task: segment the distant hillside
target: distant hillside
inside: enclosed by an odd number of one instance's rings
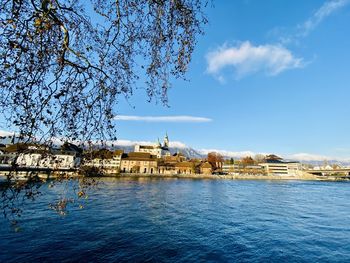
[[[203,156],[196,150],[190,147],[181,148],[177,147],[171,147],[170,150],[171,153],[173,154],[178,152],[184,154],[186,157],[191,158],[202,158]]]
[[[309,164],[315,166],[323,166],[325,165],[325,161],[309,160],[311,161],[306,160],[300,161],[300,162],[304,164]],[[334,164],[342,166],[350,166],[350,162],[346,161],[332,160],[327,160],[327,164],[332,165]]]
[[[194,149],[190,147],[170,147],[169,149],[171,153],[171,154],[180,153],[184,154],[187,158],[201,158],[204,156]],[[134,151],[134,145],[117,145],[110,148],[114,150],[117,149],[121,149],[125,151],[123,152],[130,152]]]

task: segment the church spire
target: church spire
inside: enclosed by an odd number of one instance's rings
[[[169,140],[167,132],[166,133],[166,134],[164,138],[163,148],[164,146],[164,148],[168,148],[169,146]]]

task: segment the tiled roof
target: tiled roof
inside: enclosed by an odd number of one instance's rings
[[[272,154],[268,155],[265,157],[265,159],[270,160],[280,160],[284,159],[276,155]]]
[[[135,152],[131,152],[127,154],[123,154],[122,159],[131,160],[148,161],[156,161],[157,159],[158,158],[154,155],[149,154],[151,153]]]
[[[94,151],[85,153],[85,157],[88,159],[111,159],[115,156],[119,156],[123,154],[123,150],[117,150],[113,151],[113,152],[107,149],[100,149]]]
[[[155,146],[141,145],[140,144],[140,149],[155,149],[158,147]]]
[[[180,163],[176,163],[175,166],[178,167],[191,167],[191,168],[195,165],[191,162],[178,162]]]

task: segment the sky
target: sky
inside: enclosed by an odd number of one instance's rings
[[[281,1],[277,0],[231,0],[214,1],[214,6],[206,10],[209,22],[204,28],[205,36],[200,36],[186,77],[189,81],[175,80],[169,94],[169,108],[155,103],[148,103],[145,93],[141,90],[127,102],[121,100],[118,106],[117,126],[119,139],[154,141],[168,132],[170,140],[180,141],[196,149],[222,150],[235,152],[276,153],[291,157],[309,156],[322,158],[325,156],[350,159],[349,121],[350,111],[349,103],[350,93],[350,35],[348,30],[350,23],[350,0]]]
[[[118,115],[115,120],[118,132],[117,136],[122,143],[129,141],[155,141],[167,132],[171,141],[175,141],[205,151],[217,150],[238,155],[261,153],[274,153],[286,157],[300,160],[307,159],[331,159],[350,160],[349,120],[350,112],[349,102],[350,94],[350,35],[348,30],[350,23],[350,0],[314,0],[310,1],[294,0],[281,1],[277,0],[213,0],[214,6],[206,9],[209,24],[204,27],[205,36],[200,36],[185,80],[174,80],[172,88],[169,92],[169,107],[165,107],[161,103],[149,102],[146,93],[141,89],[135,92],[134,96],[127,101],[121,98],[116,109]]]

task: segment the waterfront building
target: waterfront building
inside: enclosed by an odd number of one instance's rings
[[[73,153],[69,153],[53,152],[45,154],[38,152],[34,151],[29,153],[20,153],[16,161],[16,164],[21,167],[38,168],[48,168],[56,170],[62,169],[66,169],[77,168],[80,164],[81,159]]]
[[[113,151],[113,152],[106,149],[99,149],[101,150],[91,152],[85,156],[85,160],[84,165],[90,167],[94,167],[99,169],[103,172],[107,174],[118,174],[120,171],[121,161],[123,153],[123,150],[117,150]]]
[[[206,175],[212,174],[212,165],[208,162],[204,162],[200,164],[200,173],[203,174],[208,174]]]
[[[222,169],[223,173],[232,174],[236,173],[247,174],[265,174],[266,172],[264,167],[260,165],[253,165],[255,164],[250,165],[234,164],[223,164],[223,165]]]
[[[184,162],[180,162],[175,164],[175,169],[177,174],[195,174],[195,168],[196,168],[194,163],[193,162],[185,161]]]
[[[56,149],[41,145],[35,144],[31,144],[18,143],[9,145],[4,149],[5,153],[1,156],[0,163],[8,165],[15,165],[19,167],[24,167],[38,169],[60,169],[65,170],[79,167],[81,160],[81,156],[82,150],[74,144],[68,143],[64,143],[61,147]]]
[[[167,134],[166,134],[163,141],[163,143],[162,145],[158,139],[158,142],[156,144],[152,145],[146,145],[136,144],[134,148],[134,152],[138,152],[149,153],[158,157],[156,158],[161,158],[165,156],[170,156],[169,145],[169,139]]]
[[[291,161],[291,162],[284,161],[280,159],[281,160],[275,159],[266,159],[264,163],[259,164],[260,166],[264,168],[267,174],[272,175],[292,176],[296,176],[300,173],[301,169],[301,164],[298,162]]]
[[[121,172],[132,173],[145,173],[152,174],[157,172],[157,163],[158,159],[157,156],[150,153],[144,152],[130,152],[130,153],[122,155],[120,170]]]
[[[158,173],[161,174],[169,175],[182,174],[212,174],[212,168],[211,164],[207,162],[193,161],[194,160],[188,161],[183,160],[185,161],[167,162],[163,160],[165,159],[160,159],[158,162]]]
[[[176,162],[167,162],[162,159],[159,159],[158,162],[158,174],[171,175],[178,173],[175,166]]]
[[[231,174],[237,172],[239,169],[239,165],[235,164],[230,164],[224,163],[222,166],[222,170],[224,173]]]
[[[181,153],[176,153],[172,155],[167,155],[162,158],[166,163],[174,163],[183,162],[187,160],[186,156]]]

